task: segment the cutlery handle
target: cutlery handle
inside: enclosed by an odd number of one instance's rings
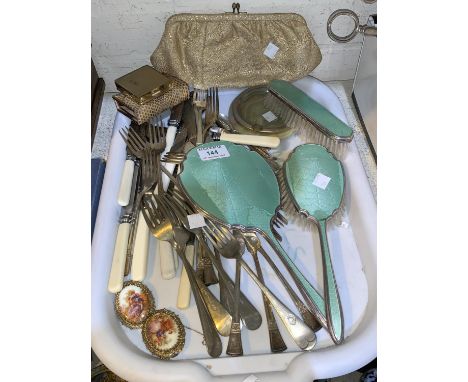
[[[343,317],[342,308],[335,277],[329,250],[326,227],[326,221],[320,219],[319,224],[319,230],[322,255],[324,287],[324,292],[326,307],[326,314],[329,332],[333,340],[336,344],[340,344],[343,340],[344,336],[343,323]]]
[[[269,334],[271,352],[276,353],[285,351],[287,347],[282,337],[277,325],[276,320],[273,313],[272,307],[268,299],[262,291],[262,297],[264,305],[265,314],[267,321],[267,326]],[[264,284],[265,284],[261,267],[260,263],[258,258],[257,251],[253,250],[252,249],[251,254],[254,260],[256,270],[258,279]]]
[[[204,144],[203,143],[203,128],[202,111],[197,107],[194,108],[195,116],[196,128],[197,132],[196,139],[196,145]]]
[[[159,241],[159,245],[158,252],[160,256],[161,264],[161,274],[163,279],[171,279],[175,277],[178,266],[178,256],[175,254],[171,245],[169,242]],[[161,155],[161,158],[171,149],[174,142],[177,131],[177,126],[168,126],[166,133],[166,146],[164,151]],[[169,177],[164,173],[161,174],[162,179],[162,183],[164,191],[166,191],[169,185],[170,181]],[[175,168],[175,164],[171,163],[160,163],[171,173],[173,173]]]
[[[226,354],[233,356],[239,356],[243,355],[243,351],[241,333],[239,313],[240,282],[240,277],[241,265],[240,258],[236,258],[235,283],[235,289],[234,310],[232,323],[230,331],[228,345],[227,344]]]
[[[217,284],[219,281],[214,270],[212,262],[210,258],[207,254],[204,253],[204,248],[201,248],[200,250],[202,254],[203,268],[204,273],[203,278],[203,283],[207,286],[215,284]]]
[[[158,254],[160,258],[161,275],[163,279],[167,280],[174,278],[176,274],[176,270],[174,262],[173,253],[173,249],[170,242],[165,241],[157,240],[158,250]]]
[[[203,283],[205,283],[204,278],[204,263],[202,255],[202,247],[197,237],[194,244],[196,247],[196,268],[195,273],[196,277],[200,279]]]
[[[149,240],[149,229],[143,216],[142,212],[140,210],[138,218],[138,222],[136,230],[131,270],[131,276],[132,280],[137,281],[143,281],[146,275],[147,267],[148,252]]]
[[[276,239],[271,231],[267,232],[270,243],[286,267],[307,304],[323,327],[327,328],[325,303],[323,298],[304,276],[284,250]]]
[[[170,279],[174,277],[178,268],[178,258],[169,242],[160,241],[158,250],[160,255],[161,263],[161,267],[162,277],[165,279]],[[167,136],[171,135],[172,137],[169,142],[166,146],[166,150],[165,152],[169,151],[172,146],[177,128],[174,126],[170,126],[167,130]],[[162,176],[162,182],[164,191],[166,191],[169,185],[170,181],[169,177],[163,172],[161,176]],[[175,168],[175,164],[171,163],[160,163],[171,173],[173,173]],[[165,270],[163,273],[163,269]]]
[[[223,307],[219,301],[208,288],[205,284],[203,284],[197,277],[196,280],[199,290],[202,298],[215,325],[217,332],[222,336],[229,336],[232,321],[232,317],[228,311]]]
[[[219,357],[222,351],[222,343],[216,328],[199,290],[197,283],[195,274],[187,259],[185,258],[183,249],[177,245],[176,250],[178,255],[181,259],[186,270],[196,303],[197,308],[201,324],[206,347],[209,355],[214,358]]]
[[[220,260],[216,258],[207,245],[202,236],[197,236],[199,242],[205,248],[205,252],[211,259],[218,272],[219,281],[224,283],[225,291],[225,298],[231,301],[227,304],[229,312],[234,310],[234,284],[224,269]],[[242,292],[240,292],[239,309],[240,315],[246,326],[249,330],[256,330],[261,326],[262,320],[261,315],[255,307]]]
[[[320,323],[314,316],[298,296],[294,290],[281,272],[271,258],[265,251],[262,247],[259,247],[258,252],[260,252],[264,258],[268,263],[275,273],[285,288],[300,314],[304,323],[316,332],[323,327]],[[257,272],[259,279],[263,282],[262,278],[260,276],[261,271],[259,268],[259,272]]]
[[[190,301],[191,292],[190,285],[187,273],[187,270],[183,266],[180,280],[177,301],[177,308],[182,309],[186,309],[189,307]],[[195,252],[194,254],[194,244],[190,244],[186,246],[185,254],[189,263],[193,266]]]
[[[221,280],[219,282],[220,300],[221,304],[226,307],[227,310],[232,314],[234,310],[230,303],[232,301],[231,300],[228,295],[229,292],[227,291],[225,283]],[[220,257],[219,253],[215,250],[214,249],[214,254],[217,261],[220,261]]]
[[[297,345],[303,350],[310,350],[316,345],[316,336],[313,330],[308,327],[304,322],[291,311],[267,288],[257,277],[244,260],[240,260],[243,267],[268,299]]]
[[[177,131],[177,127],[173,125],[171,126],[169,126],[166,131],[166,143],[165,150],[163,154],[167,153],[172,147],[174,142]]]
[[[175,126],[170,126],[167,128],[166,135],[166,146],[164,151],[161,155],[162,159],[168,151],[169,152],[174,142],[177,131],[177,127]],[[162,173],[163,185],[164,191],[166,191],[168,187],[170,180],[168,176],[166,174]],[[162,164],[170,173],[174,173],[175,164],[171,163],[162,163]]]
[[[108,286],[108,291],[112,293],[117,293],[122,289],[123,285],[124,272],[128,242],[128,238],[130,230],[130,223],[123,223],[119,225],[114,250],[113,258],[109,277]]]
[[[164,190],[166,192],[170,182],[170,181],[169,177],[164,173],[162,173],[162,178],[163,182],[162,182]],[[161,164],[171,173],[172,173],[173,175],[176,164],[175,163],[171,163],[165,162]]]
[[[280,138],[273,136],[246,135],[247,134],[232,134],[221,132],[220,136],[220,140],[228,141],[234,143],[250,145],[263,147],[274,148],[278,147],[280,143]]]
[[[120,185],[118,196],[118,204],[121,206],[127,206],[129,202],[131,191],[133,175],[135,164],[133,160],[127,159],[125,162]]]

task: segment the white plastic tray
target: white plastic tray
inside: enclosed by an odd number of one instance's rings
[[[256,331],[242,330],[244,356],[235,358],[224,355],[217,359],[208,357],[200,335],[187,328],[186,345],[178,357],[170,361],[162,361],[152,356],[144,347],[140,330],[130,330],[120,324],[113,310],[113,295],[106,291],[120,212],[117,197],[125,155],[125,145],[117,133],[120,128],[129,124],[129,119],[117,113],[104,179],[92,246],[92,348],[104,364],[124,379],[133,382],[178,381],[242,381],[252,373],[261,381],[310,381],[346,374],[366,364],[376,357],[376,205],[355,144],[350,145],[344,164],[347,180],[346,201],[347,215],[340,226],[329,226],[328,237],[345,319],[345,342],[336,347],[323,329],[317,333],[317,345],[311,353],[300,352],[278,319],[278,324],[288,348],[285,353],[271,355],[262,299],[259,290],[246,274],[242,275],[242,289],[263,316],[262,326]],[[319,241],[317,232],[310,233],[291,225],[282,230],[284,248],[295,260],[298,266],[317,289],[322,292],[322,277]],[[166,307],[178,313],[184,325],[199,332],[201,328],[193,297],[189,310],[178,310],[175,306],[181,268],[173,280],[162,280],[153,238],[151,238],[147,278],[143,281],[153,292],[158,308]],[[336,95],[323,83],[313,77],[307,77],[294,83],[346,123],[344,111]],[[295,307],[267,264],[260,256],[267,286],[296,313]],[[220,90],[220,112],[227,115],[229,104],[242,89]],[[300,142],[292,138],[283,145],[283,149],[289,150]],[[223,260],[228,272],[233,276],[234,261]],[[254,268],[252,258],[247,253],[243,258]],[[286,273],[279,260],[275,261],[286,276]],[[227,338],[222,338],[224,352],[227,345]],[[218,286],[212,286],[213,293],[218,294]]]

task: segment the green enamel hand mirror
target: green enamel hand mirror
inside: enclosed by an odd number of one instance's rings
[[[335,343],[341,343],[344,337],[342,309],[331,260],[326,231],[327,222],[341,206],[343,196],[345,180],[342,165],[325,147],[315,144],[306,144],[297,147],[291,154],[283,167],[283,172],[286,188],[292,200],[297,211],[317,224],[319,231],[321,245],[326,313],[329,331]]]
[[[209,218],[231,227],[247,232],[255,231],[264,237],[275,250],[281,260],[291,275],[306,303],[323,327],[327,328],[326,313],[324,299],[307,280],[281,246],[273,234],[271,227],[272,220],[275,216],[280,204],[280,193],[277,179],[270,165],[258,154],[249,150],[245,147],[224,141],[219,141],[199,145],[188,152],[182,166],[182,170],[178,177],[181,188],[186,195],[199,210]]]

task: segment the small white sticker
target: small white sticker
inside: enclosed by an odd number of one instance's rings
[[[191,229],[200,228],[206,226],[206,224],[204,218],[201,214],[190,214],[192,215],[187,215],[188,222]]]
[[[224,145],[216,145],[216,146],[197,148],[197,151],[201,160],[203,161],[229,157],[230,155],[227,149]]]
[[[270,42],[264,51],[264,55],[265,55],[271,59],[275,59],[274,58],[277,53],[279,49],[276,45],[271,42]]]
[[[326,189],[331,179],[331,178],[321,173],[318,173],[315,178],[312,184],[324,190]]]
[[[262,114],[262,116],[267,122],[271,122],[277,119],[276,115],[270,111],[266,112],[267,113]]]
[[[260,381],[256,376],[252,374],[253,375],[248,376],[243,382],[258,382]]]

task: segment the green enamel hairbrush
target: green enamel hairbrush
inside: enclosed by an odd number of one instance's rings
[[[344,192],[345,180],[342,164],[323,146],[315,144],[303,144],[295,149],[284,164],[282,176],[280,176],[280,189],[282,194],[287,195],[282,201],[282,207],[287,211],[298,212],[316,224],[319,230],[322,256],[325,306],[328,329],[333,341],[338,344],[342,342],[344,337],[342,308],[333,269],[327,238],[327,222],[341,207]]]
[[[347,144],[353,140],[353,130],[325,108],[291,83],[281,80],[272,80],[268,85],[268,89],[269,93],[265,100],[266,106],[283,119],[287,125],[295,129],[297,133],[307,142],[317,143],[326,147],[339,158],[344,158],[346,152]]]

